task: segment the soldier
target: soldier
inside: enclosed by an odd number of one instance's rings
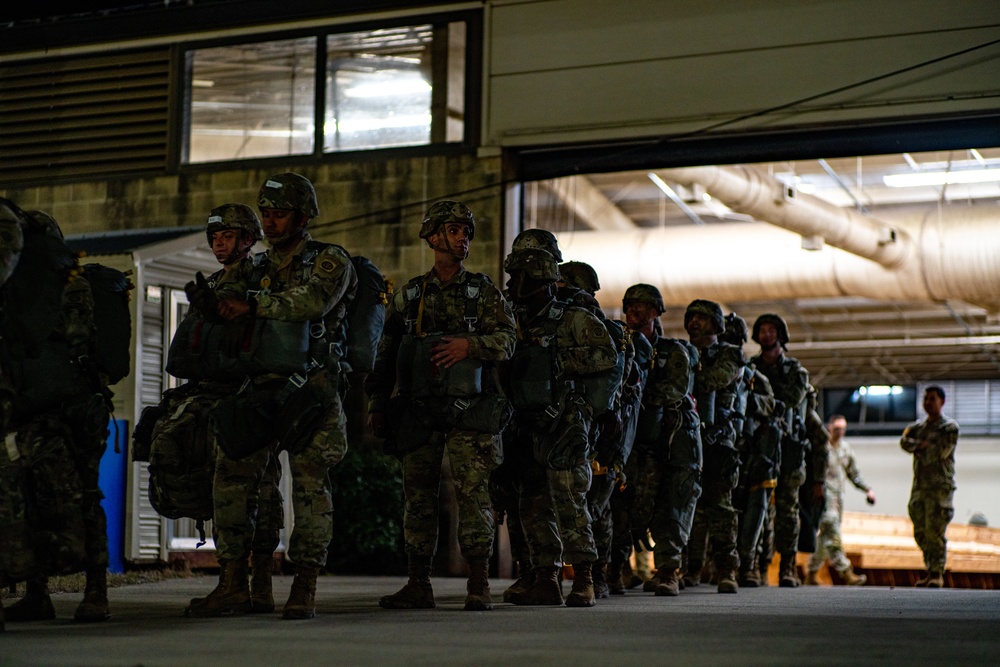
[[[816,549],[808,563],[806,585],[818,585],[817,573],[827,558],[845,585],[865,585],[867,576],[855,574],[852,567],[843,550],[840,527],[843,513],[843,498],[847,480],[866,494],[866,500],[872,506],[876,502],[875,493],[862,478],[850,446],[843,438],[847,426],[846,417],[836,414],[831,416],[827,426],[830,437],[825,489],[826,497],[825,510],[820,522]]]
[[[785,407],[784,426],[781,442],[781,467],[775,492],[773,537],[775,550],[780,556],[779,583],[780,587],[797,587],[801,583],[797,575],[795,562],[800,526],[798,491],[806,479],[806,449],[809,445],[805,432],[806,401],[809,388],[809,375],[797,360],[784,354],[789,340],[787,325],[781,317],[775,314],[764,314],[757,318],[752,329],[752,339],[760,345],[761,352],[750,361],[769,381],[775,397]],[[762,567],[769,563],[769,558],[763,558]]]
[[[213,512],[220,515],[215,524],[229,525],[234,521],[225,516],[233,512],[240,516],[248,511],[256,517],[251,553],[250,613],[271,613],[274,609],[272,586],[273,554],[279,543],[283,517],[282,500],[279,487],[281,471],[277,456],[269,456],[256,492],[249,492],[246,498],[231,498],[216,507],[213,499]],[[222,267],[206,280],[209,289],[215,291],[226,285],[249,279],[254,266],[250,257],[252,246],[264,238],[260,221],[254,210],[245,204],[227,203],[211,210],[206,227],[207,244]],[[234,382],[227,377],[191,382],[165,395],[167,413],[158,422],[153,434],[154,441],[161,440],[153,448],[166,446],[173,451],[161,438],[171,438],[174,430],[179,438],[191,437],[183,426],[191,419],[198,419],[211,410],[224,398],[237,392],[242,381]],[[227,459],[223,465],[229,467],[229,474],[249,480],[257,480],[257,460],[252,457],[238,461]],[[191,282],[189,289],[192,293],[192,316],[197,316],[205,307],[210,292],[198,291]],[[210,428],[207,436],[210,455],[217,460],[220,455]],[[204,602],[191,601],[195,608]],[[235,469],[241,466],[247,468],[239,472]]]
[[[693,530],[688,547],[688,573],[684,580],[685,585],[698,585],[705,556],[706,536],[715,559],[715,571],[719,581],[717,590],[721,593],[738,593],[737,572],[740,563],[737,548],[737,520],[731,497],[738,480],[739,462],[736,441],[738,428],[742,426],[743,413],[738,403],[738,385],[745,363],[742,348],[719,340],[719,336],[725,332],[725,322],[721,307],[715,302],[699,299],[690,303],[685,314],[684,322],[690,341],[699,350],[699,361],[695,374],[694,395],[701,422],[701,435],[704,458],[701,483],[703,491],[698,501],[696,523],[701,514],[705,530],[699,533]]]
[[[647,527],[655,543],[653,550],[657,575],[644,585],[644,590],[653,590],[657,596],[677,596],[680,586],[678,571],[681,566],[683,550],[688,542],[696,504],[701,492],[702,446],[699,420],[692,394],[699,355],[697,348],[686,341],[664,338],[657,333],[656,322],[665,309],[658,289],[651,285],[637,284],[628,288],[622,301],[628,327],[645,336],[653,348],[647,381],[643,392],[634,448],[626,469],[631,536],[645,536]],[[612,558],[613,569],[617,570],[630,550],[620,539],[615,539],[618,546]]]
[[[344,381],[341,363],[344,349],[346,309],[357,289],[357,275],[346,252],[338,246],[313,241],[307,223],[320,213],[313,184],[300,174],[282,173],[266,179],[257,198],[264,234],[272,249],[256,258],[251,278],[218,286],[217,313],[231,322],[240,323],[251,317],[288,322],[311,322],[309,372],[288,377],[267,373],[253,379],[252,388],[281,387],[275,392],[276,408],[288,424],[299,424],[282,439],[289,455],[295,523],[286,553],[295,566],[295,577],[281,616],[286,619],[314,618],[316,579],[325,562],[332,533],[332,489],[328,471],[340,462],[347,451],[346,426],[340,392]],[[221,569],[219,585],[202,602],[188,606],[187,615],[200,616],[245,612],[250,605],[246,568],[254,529],[254,518],[249,511],[226,512],[227,506],[251,507],[243,503],[250,489],[257,489],[272,452],[266,447],[237,462],[220,450],[213,493],[216,513],[217,549]],[[314,420],[297,421],[310,405],[318,413]],[[245,471],[251,468],[256,472],[254,480],[246,480]]]
[[[601,373],[613,369],[619,356],[603,323],[588,311],[557,301],[554,297],[559,276],[557,262],[549,252],[536,248],[514,251],[505,259],[505,269],[510,276],[507,286],[518,324],[518,342],[507,373],[515,417],[512,432],[505,446],[522,467],[517,478],[520,518],[531,549],[530,559],[536,576],[525,592],[510,596],[515,604],[560,605],[563,601],[558,579],[561,562],[571,562],[574,572],[573,588],[565,601],[567,606],[592,607],[595,601],[591,568],[597,557],[586,499],[590,485],[592,452],[589,436],[594,406],[587,401],[588,391],[605,379]]]
[[[806,479],[799,491],[800,527],[798,550],[807,553],[815,553],[817,546],[817,533],[826,508],[825,484],[829,454],[830,435],[818,413],[818,403],[819,397],[817,389],[810,384],[807,395],[807,406],[805,419],[808,454],[806,461]]]
[[[933,385],[926,388],[923,398],[923,408],[927,415],[925,419],[910,425],[904,431],[900,443],[902,449],[913,456],[913,479],[908,507],[908,512],[914,527],[914,538],[923,553],[927,575],[916,582],[917,587],[942,588],[944,584],[943,574],[946,564],[946,528],[954,514],[953,497],[955,489],[955,452],[959,431],[958,423],[942,413],[945,402],[945,392],[941,387]]]
[[[60,367],[69,368],[69,375],[60,377],[54,365],[35,373],[25,372],[25,383],[14,397],[11,430],[19,450],[29,456],[51,456],[53,452],[67,451],[72,458],[71,467],[44,471],[50,475],[46,485],[35,491],[42,494],[45,488],[60,488],[60,492],[69,491],[78,508],[53,507],[60,516],[47,527],[55,532],[67,530],[66,540],[75,540],[73,515],[78,510],[82,515],[81,533],[86,579],[84,598],[75,610],[74,621],[99,622],[110,618],[107,594],[108,545],[105,513],[99,502],[104,498],[98,483],[100,461],[106,448],[111,395],[107,379],[91,361],[96,358],[97,328],[94,317],[94,298],[88,281],[77,272],[65,287],[61,310],[56,327],[44,344],[47,350],[41,359],[57,360]],[[47,577],[27,581],[25,596],[5,611],[8,622],[55,619],[55,612],[47,588]],[[29,215],[42,226],[48,236],[62,240],[62,233],[57,222],[44,212],[32,211]],[[43,498],[44,502],[58,504],[55,498]]]
[[[603,312],[594,313],[605,322],[623,355],[622,364],[622,381],[616,393],[613,407],[595,418],[592,425],[591,438],[596,454],[592,463],[593,476],[588,498],[588,508],[594,521],[593,530],[599,560],[592,567],[596,599],[606,598],[610,593],[606,570],[610,557],[614,531],[611,504],[612,497],[624,481],[624,468],[633,446],[646,364],[652,352],[649,342],[642,336],[628,330],[624,323],[604,321]],[[588,264],[580,262],[567,262],[559,266],[560,284],[574,287],[595,298],[600,286],[596,271]],[[615,586],[622,590],[620,574]]]
[[[500,436],[506,420],[482,417],[509,415],[509,402],[498,392],[495,365],[509,358],[515,343],[515,327],[511,307],[486,274],[468,272],[463,264],[475,235],[475,217],[463,203],[443,200],[431,206],[421,224],[419,235],[434,251],[434,268],[410,281],[393,296],[373,373],[368,377],[369,421],[375,437],[387,437],[401,459],[405,496],[404,531],[408,561],[408,582],[399,592],[382,597],[378,605],[387,609],[434,608],[435,602],[429,574],[438,543],[439,493],[443,458],[450,464],[459,511],[459,542],[470,571],[464,610],[480,611],[493,609],[488,580],[489,560],[492,554],[495,528],[489,493],[489,476],[502,460]]]

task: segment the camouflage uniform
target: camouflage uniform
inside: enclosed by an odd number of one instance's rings
[[[816,552],[816,537],[826,508],[825,493],[818,500],[814,494],[817,484],[823,484],[827,474],[827,463],[829,455],[830,435],[816,409],[818,405],[818,392],[810,385],[808,393],[805,421],[808,450],[806,460],[806,479],[799,491],[800,523],[798,551],[812,553]]]
[[[695,373],[694,393],[701,421],[704,462],[701,481],[703,491],[698,501],[696,519],[701,514],[705,530],[699,534],[693,528],[688,550],[689,564],[688,573],[696,579],[704,563],[706,540],[710,545],[715,561],[716,572],[723,577],[735,573],[739,566],[739,556],[737,552],[737,517],[732,502],[732,496],[738,480],[739,456],[736,448],[737,426],[742,424],[742,415],[736,409],[738,386],[745,363],[742,349],[728,343],[717,342],[700,352],[698,366]]]
[[[817,572],[822,566],[827,557],[835,571],[844,572],[851,568],[851,564],[844,554],[841,538],[841,524],[843,509],[844,493],[848,479],[857,489],[867,493],[870,489],[861,476],[851,448],[845,440],[840,440],[838,445],[829,447],[825,481],[825,510],[819,525],[819,532],[816,549],[810,558],[807,569],[811,572]]]
[[[785,428],[781,442],[781,467],[774,495],[774,517],[773,521],[774,551],[781,555],[782,563],[793,563],[797,552],[800,525],[799,508],[799,489],[806,480],[806,449],[809,445],[804,434],[805,425],[801,413],[804,407],[809,387],[809,375],[797,360],[782,354],[773,365],[766,365],[759,355],[750,361],[770,382],[775,398],[785,406]]]
[[[913,454],[913,469],[914,475],[908,507],[908,512],[914,527],[914,538],[923,553],[926,569],[931,573],[942,573],[946,565],[946,529],[954,514],[953,497],[956,486],[954,481],[955,469],[955,452],[959,431],[958,423],[942,414],[938,420],[931,421],[927,418],[906,427],[901,440],[901,446],[904,451]],[[931,444],[925,449],[916,449],[923,440]]]
[[[306,279],[302,257],[312,239],[307,232],[301,241],[283,255],[271,250],[258,260],[263,268],[260,284],[247,284],[247,278],[217,287],[219,295],[241,298],[249,291],[262,289],[256,297],[255,317],[287,321],[324,321],[328,332],[341,332],[347,304],[353,298],[358,279],[346,253],[335,246],[325,245],[314,258],[314,267]],[[321,568],[326,562],[328,545],[332,537],[332,492],[328,471],[341,461],[347,450],[346,425],[339,391],[340,369],[335,363],[310,372],[307,384],[325,395],[332,402],[302,450],[289,454],[289,466],[292,477],[292,499],[295,521],[287,552],[289,559],[302,567]],[[255,531],[253,513],[244,510],[247,496],[246,475],[253,468],[259,484],[273,454],[265,449],[236,462],[232,460],[219,449],[214,494],[216,511],[215,526],[218,536],[217,548],[220,560],[235,560],[247,557]],[[285,379],[281,376],[265,375],[254,379],[255,384],[269,384]]]
[[[471,345],[468,359],[484,361],[483,380],[489,380],[492,364],[508,359],[514,347],[515,329],[512,309],[486,275],[470,273],[462,269],[449,281],[443,282],[431,271],[407,285],[422,284],[419,294],[408,295],[406,287],[397,291],[390,305],[374,371],[365,384],[370,398],[369,412],[385,414],[391,420],[402,419],[394,410],[417,410],[429,421],[424,442],[409,447],[402,454],[405,504],[404,529],[408,559],[412,562],[430,565],[438,545],[439,501],[442,461],[446,457],[450,464],[459,510],[459,541],[464,558],[487,560],[492,554],[495,527],[488,488],[490,473],[502,462],[500,435],[458,428],[448,412],[457,398],[426,399],[417,406],[405,395],[408,405],[389,401],[397,382],[397,361],[404,335],[418,331],[468,337]],[[475,297],[475,332],[469,332],[466,288],[472,278],[480,283]],[[422,322],[407,323],[413,299],[421,300]]]

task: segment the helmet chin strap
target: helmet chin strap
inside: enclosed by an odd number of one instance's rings
[[[430,244],[433,249],[450,255],[461,262],[468,257],[468,251],[462,253],[456,250],[452,245],[446,234],[444,236],[444,242],[445,248],[440,248],[432,243]]]

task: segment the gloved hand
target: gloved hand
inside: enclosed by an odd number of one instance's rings
[[[203,274],[199,270],[196,274],[196,280],[186,284],[184,289],[192,309],[200,312],[207,322],[220,323],[225,320],[219,315],[217,306],[218,298],[214,291],[209,285]]]
[[[234,358],[238,358],[243,349],[247,336],[247,329],[248,321],[244,320],[239,322],[226,322],[222,328],[220,343],[220,352],[224,355]]]

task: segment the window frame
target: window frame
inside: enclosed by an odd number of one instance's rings
[[[223,39],[192,41],[177,45],[172,56],[176,75],[172,79],[178,93],[173,96],[168,142],[167,171],[172,174],[214,172],[235,168],[262,168],[279,167],[291,163],[302,165],[468,154],[474,152],[480,141],[481,122],[483,22],[481,12],[468,10],[407,16],[398,18],[329,24],[314,28],[244,34]],[[448,120],[435,112],[435,102],[442,93],[437,86],[432,86],[431,114],[431,143],[418,145],[325,152],[323,144],[326,100],[327,35],[358,32],[414,25],[427,24],[436,27],[462,21],[466,27],[464,89],[464,129],[462,142],[434,142],[434,138],[445,133],[437,128]],[[292,154],[190,163],[185,161],[190,139],[191,75],[188,63],[188,54],[200,49],[304,38],[315,37],[314,122],[313,148],[311,153]]]

